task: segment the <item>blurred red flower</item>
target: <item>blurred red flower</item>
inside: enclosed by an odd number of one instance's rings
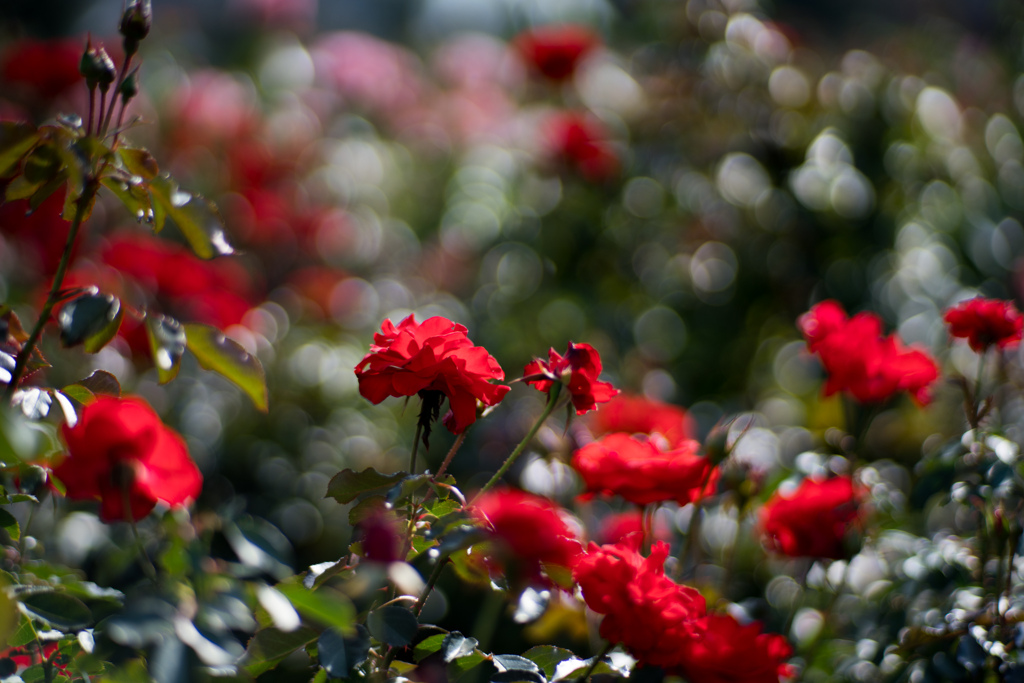
[[[591,425],[595,433],[602,434],[616,432],[648,434],[658,440],[659,436],[665,440],[668,446],[675,446],[691,439],[695,432],[694,420],[683,408],[638,396],[631,396],[620,394],[603,405],[592,414]]]
[[[796,490],[789,493],[775,492],[762,509],[760,515],[760,525],[765,544],[773,551],[787,556],[838,559],[848,556],[844,542],[847,535],[858,527],[861,520],[860,495],[850,477],[841,476],[823,481],[805,479]]]
[[[173,507],[187,505],[200,494],[203,476],[189,455],[185,442],[176,432],[166,426],[148,404],[138,397],[120,398],[101,396],[83,409],[78,424],[72,428],[64,427],[63,436],[68,448],[68,455],[54,470],[54,474],[66,485],[66,497],[77,500],[101,500],[100,517],[105,522],[124,521],[129,514],[134,521],[145,517],[159,501]]]
[[[632,535],[618,544],[599,546],[591,543],[587,552],[578,559],[573,571],[574,580],[579,584],[586,603],[592,610],[605,616],[600,625],[600,635],[611,643],[620,643],[643,664],[671,669],[680,665],[684,643],[693,636],[697,627],[696,620],[705,614],[705,600],[695,589],[677,584],[665,575],[663,564],[669,553],[669,545],[663,542],[655,543],[649,557],[645,558],[639,553],[640,535]]]
[[[223,328],[239,323],[253,305],[250,280],[245,270],[237,261],[227,260],[203,261],[186,249],[162,239],[140,235],[121,235],[114,238],[101,254],[102,261],[134,281],[148,293],[164,300],[166,311],[187,320],[200,322]]]
[[[381,332],[376,334],[369,352],[355,368],[361,394],[376,405],[388,397],[413,396],[422,391],[440,391],[448,398],[451,411],[444,424],[455,434],[461,433],[476,420],[476,400],[487,406],[497,405],[509,390],[508,385],[492,384],[491,380],[504,380],[504,374],[497,361],[482,347],[474,346],[467,336],[467,328],[442,317],[431,317],[419,325],[411,314],[396,327],[390,320],[383,321]]]
[[[542,130],[543,143],[548,152],[555,160],[576,171],[586,180],[596,183],[602,183],[614,177],[619,172],[619,160],[609,141],[609,136],[604,126],[592,118],[578,112],[562,112],[552,116],[545,121]]]
[[[18,84],[31,90],[40,98],[49,100],[59,95],[83,79],[78,69],[84,46],[79,41],[62,39],[50,40],[40,40],[24,39],[10,46],[4,55],[0,69],[2,80],[8,84]]]
[[[616,544],[632,533],[643,534],[643,515],[639,510],[633,509],[625,512],[615,513],[605,516],[601,520],[597,535],[602,544]],[[660,516],[655,516],[653,534],[655,539],[668,540],[671,536],[671,530],[669,526]]]
[[[374,511],[360,521],[356,527],[362,545],[363,557],[367,560],[385,563],[404,561],[406,557],[404,528],[392,510],[379,509]]]
[[[947,311],[944,316],[951,335],[960,338],[967,338],[971,349],[983,354],[993,343],[1004,349],[1015,346],[1021,341],[1024,318],[1011,301],[988,299],[978,297],[961,303]]]
[[[490,525],[492,536],[497,543],[495,561],[502,571],[530,582],[543,581],[542,564],[571,568],[582,551],[582,546],[562,517],[556,504],[545,498],[514,489],[503,489],[485,493],[472,506],[473,515]]]
[[[917,403],[924,405],[931,400],[930,389],[939,376],[938,366],[929,354],[922,350],[905,348],[895,336],[881,337],[882,324],[879,317],[871,313],[860,313],[849,319],[840,305],[834,301],[824,301],[799,318],[798,324],[805,337],[810,351],[818,355],[828,375],[825,390],[826,396],[842,391],[847,391],[863,404],[885,401],[900,391],[908,391]]]
[[[536,359],[525,366],[523,380],[542,392],[547,392],[555,382],[565,382],[571,394],[573,404],[579,416],[595,408],[597,403],[605,403],[620,392],[609,383],[597,380],[603,368],[598,352],[591,346],[585,343],[575,344],[570,341],[564,357],[553,349],[549,349],[549,361]]]
[[[525,63],[535,71],[552,80],[560,81],[571,77],[581,59],[601,43],[599,37],[585,26],[573,24],[544,26],[521,33],[513,40],[512,45]]]
[[[679,669],[687,680],[709,683],[778,683],[780,677],[792,676],[795,672],[785,661],[793,652],[784,635],[761,633],[760,622],[754,622],[745,626],[729,615],[709,614],[698,622],[700,635],[684,641],[680,655],[681,664]]]
[[[662,450],[653,441],[623,433],[612,433],[585,446],[574,453],[571,464],[581,475],[589,491],[610,495],[619,495],[631,502],[641,506],[656,502],[675,501],[683,506],[713,491],[717,478],[717,471],[710,460],[698,454],[699,444],[695,441],[684,441],[671,450]]]

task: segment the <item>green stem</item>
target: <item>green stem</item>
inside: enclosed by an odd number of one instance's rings
[[[980,422],[979,414],[982,402],[982,387],[984,375],[984,369],[987,352],[984,352],[979,355],[978,370],[974,390],[974,399],[972,403],[973,418],[970,420],[972,428],[977,430]]]
[[[417,459],[418,448],[423,427],[422,420],[418,420],[415,433],[413,446],[411,452],[409,474],[415,474]]]
[[[138,552],[141,558],[141,562],[143,570],[147,577],[156,584],[158,580],[156,569],[149,556],[137,527],[137,523],[132,513],[130,495],[130,486],[126,483],[121,486],[122,494],[122,501],[125,519],[130,525]]]
[[[562,383],[554,383],[549,390],[547,403],[543,411],[524,438],[516,447],[496,473],[483,487],[478,493],[474,501],[497,484],[520,456],[555,408],[561,389]]]
[[[86,212],[93,201],[99,188],[99,181],[94,177],[86,180],[82,195],[75,201],[76,209],[69,230],[66,242],[49,294],[37,321],[28,339],[17,356],[16,363],[4,394],[5,402],[9,402],[15,392],[46,325],[59,298],[63,282],[70,260],[76,238]]]
[[[428,579],[427,583],[413,607],[413,611],[418,617],[421,612],[426,601],[430,593],[433,589],[445,567],[450,560],[446,557],[439,561]]]
[[[615,645],[609,642],[605,644],[605,645],[599,654],[593,658],[591,662],[584,671],[582,675],[576,679],[576,683],[585,683],[599,664]]]
[[[120,92],[121,86],[126,76],[134,54],[129,53],[125,58],[120,72],[112,90],[113,91],[105,117],[102,122],[102,127],[98,134],[101,136],[105,136],[110,123],[115,105]]]

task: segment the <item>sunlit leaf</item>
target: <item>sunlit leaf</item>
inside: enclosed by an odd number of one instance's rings
[[[250,354],[239,344],[211,326],[194,323],[184,325],[188,348],[196,357],[203,368],[216,372],[232,382],[251,398],[258,409],[264,412],[268,411],[268,395],[265,376],[262,365],[256,357]]]
[[[40,132],[32,125],[25,123],[9,121],[2,121],[0,125],[0,177],[7,177],[6,175],[12,168],[16,168],[22,158],[39,140],[41,136]]]
[[[78,297],[66,303],[61,309],[57,319],[62,344],[68,347],[84,343],[86,352],[94,353],[98,351],[115,336],[123,318],[124,311],[118,298],[110,294],[103,294],[96,292]]]
[[[117,197],[133,217],[138,221],[151,220],[153,211],[150,195],[141,184],[135,184],[109,176],[103,178],[101,182],[107,188]]]
[[[126,169],[133,174],[148,180],[155,179],[159,172],[159,168],[154,156],[145,149],[137,148],[121,147],[117,151]]]
[[[325,626],[333,627],[343,633],[351,633],[355,622],[355,609],[348,597],[337,591],[325,587],[315,591],[310,590],[299,584],[280,584],[275,587],[286,596],[298,612],[308,619]]]
[[[92,616],[88,607],[80,600],[66,593],[52,591],[37,593],[17,597],[24,611],[31,617],[57,628],[68,630],[74,630],[87,627],[92,622]]]
[[[149,340],[151,353],[157,370],[159,382],[165,384],[176,377],[180,366],[180,362],[187,344],[186,333],[181,323],[171,317],[154,314],[149,314],[146,319],[145,325]]]
[[[87,377],[76,383],[94,394],[110,395],[116,397],[120,397],[121,393],[121,387],[116,377],[112,374],[103,370],[96,370]]]
[[[249,642],[245,656],[240,663],[247,673],[253,676],[257,676],[276,667],[287,656],[317,639],[318,633],[309,627],[303,627],[286,633],[274,627],[268,627],[257,632]]]
[[[178,227],[197,256],[207,259],[222,255],[233,254],[234,250],[228,242],[223,227],[223,220],[215,206],[202,196],[182,191],[176,182],[166,175],[161,175],[150,180],[148,185],[153,201],[155,215],[158,205],[160,209],[160,217],[155,216],[156,220],[155,230],[161,230],[164,217],[170,217]]]
[[[11,539],[17,541],[20,537],[20,527],[18,521],[6,510],[0,508],[0,528],[7,532]]]

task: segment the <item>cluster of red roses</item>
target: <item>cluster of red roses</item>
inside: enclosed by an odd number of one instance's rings
[[[450,410],[443,423],[453,433],[460,434],[476,420],[478,400],[485,408],[497,405],[509,390],[508,386],[490,382],[504,380],[504,373],[497,361],[482,347],[474,346],[468,337],[466,327],[439,316],[418,324],[411,314],[396,326],[389,320],[383,321],[381,333],[376,333],[370,351],[355,368],[361,394],[376,405],[388,397],[405,397],[433,391],[440,392],[448,399]],[[523,380],[546,393],[555,382],[565,382],[578,413],[583,414],[600,402],[607,401],[618,392],[608,383],[598,380],[602,367],[597,352],[589,345],[571,343],[564,357],[551,348],[548,361],[537,359],[525,367]]]
[[[816,305],[799,319],[798,323],[810,351],[818,355],[828,375],[825,387],[826,396],[844,390],[863,403],[876,403],[884,401],[905,390],[920,404],[927,404],[931,398],[931,387],[939,376],[939,369],[934,359],[924,349],[906,349],[894,334],[883,338],[881,320],[876,314],[865,312],[849,317],[838,302],[827,300]],[[944,318],[952,337],[966,338],[971,348],[983,354],[992,346],[1006,348],[1020,343],[1024,319],[1011,302],[979,298],[965,301],[947,311]]]
[[[549,500],[516,490],[502,490],[485,494],[473,507],[474,515],[489,524],[496,542],[495,551],[504,565],[515,564],[520,576],[536,580],[542,568],[554,565],[571,569],[574,583],[579,586],[588,607],[604,616],[599,634],[611,643],[622,643],[641,663],[702,681],[776,681],[792,671],[785,661],[792,651],[783,635],[761,634],[759,622],[743,625],[727,614],[707,614],[704,598],[693,588],[678,584],[665,575],[663,565],[669,553],[668,544],[657,542],[646,559],[640,552],[641,534],[631,534],[616,544],[599,546],[592,543],[585,552],[574,536],[561,511]]]

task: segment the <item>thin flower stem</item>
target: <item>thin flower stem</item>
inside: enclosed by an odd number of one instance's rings
[[[86,134],[91,136],[92,132],[95,110],[95,97],[96,89],[94,85],[93,87],[89,88],[89,95],[88,116],[86,128]]]
[[[438,470],[433,478],[437,480],[442,478],[447,468],[457,452],[460,448],[465,440],[467,431],[464,431],[459,434]]]
[[[37,321],[28,339],[16,358],[16,362],[4,395],[5,402],[10,402],[15,392],[41,336],[44,328],[50,317],[54,306],[59,299],[63,282],[71,257],[74,244],[85,214],[94,199],[99,188],[99,181],[95,176],[86,180],[82,195],[75,201],[76,209],[69,230],[65,245],[49,294]]]
[[[128,54],[123,63],[120,72],[112,90],[112,93],[106,115],[102,123],[102,127],[97,133],[101,135],[105,135],[111,121],[115,105],[120,92],[121,86],[124,81],[133,58],[133,54]],[[101,106],[103,101],[101,96]]]
[[[449,561],[449,557],[445,557],[439,560],[420,595],[413,607],[413,611],[416,616],[419,616],[430,593],[433,589],[445,567]]]
[[[613,648],[614,644],[610,642],[607,642],[599,654],[595,656],[591,662],[584,671],[582,675],[576,679],[576,683],[586,683],[596,668]]]
[[[142,568],[147,577],[155,583],[158,583],[158,579],[156,569],[149,556],[137,527],[137,523],[132,513],[130,497],[130,489],[126,482],[121,488],[122,492],[124,513],[126,521],[130,524],[136,545],[140,555]]]
[[[516,447],[496,473],[482,488],[474,499],[474,501],[497,484],[520,456],[544,423],[551,414],[556,406],[562,385],[561,383],[554,383],[549,390],[547,403],[543,411],[522,441]]]
[[[418,449],[423,427],[422,420],[418,420],[417,423],[410,459],[410,474],[414,474],[416,467]]]
[[[980,411],[982,400],[982,389],[987,351],[980,354],[978,365],[978,370],[974,390],[974,399],[972,403],[973,417],[971,427],[977,429],[980,422]]]

